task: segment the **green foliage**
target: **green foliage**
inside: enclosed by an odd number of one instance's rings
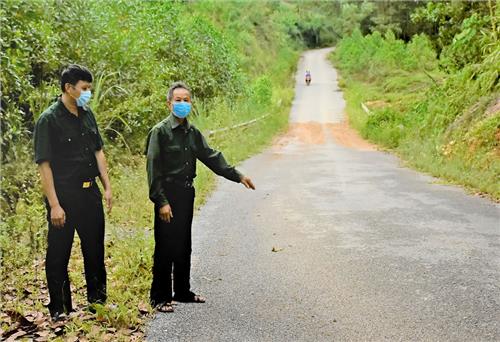
[[[489,0],[487,1],[448,1],[444,2],[438,1],[429,1],[425,7],[418,7],[411,15],[412,22],[422,27],[422,32],[426,33],[430,38],[439,55],[444,48],[450,46],[463,29],[464,21],[474,16],[494,22],[498,17],[498,13],[494,15],[495,11],[493,7],[498,11],[499,9],[494,1]]]
[[[404,125],[405,117],[398,112],[390,108],[387,108],[376,112],[368,117],[366,124],[363,128],[362,134],[371,140],[382,141],[387,147],[392,148],[397,147],[404,134]]]
[[[476,12],[472,15],[464,20],[460,32],[455,36],[452,42],[449,46],[444,47],[442,54],[442,64],[452,70],[458,70],[469,64],[481,62],[483,58],[483,52],[490,52],[493,47],[491,39],[493,37],[484,31],[484,29],[489,24],[489,17],[480,17]]]
[[[497,184],[500,171],[499,145],[500,127],[500,113],[498,108],[499,90],[500,50],[496,24],[491,15],[494,11],[490,1],[489,12],[485,11],[485,4],[477,5],[428,4],[426,14],[437,20],[444,13],[459,9],[458,14],[470,14],[462,20],[461,24],[453,23],[454,30],[443,28],[438,42],[449,42],[441,46],[441,57],[437,60],[433,47],[437,43],[423,34],[413,36],[409,44],[399,40],[390,32],[383,37],[377,32],[364,36],[357,30],[340,42],[332,58],[344,73],[349,113],[351,120],[364,136],[389,148],[393,148],[413,165],[434,174],[489,193],[496,198],[500,197],[500,189]],[[359,108],[359,102],[379,104],[372,107],[369,116]],[[418,10],[414,17],[422,16],[423,10]],[[445,37],[453,31],[455,35],[450,39]]]
[[[266,76],[262,76],[255,81],[253,87],[252,91],[254,98],[254,102],[259,105],[266,107],[270,105],[272,98],[272,83],[270,79]]]
[[[151,232],[152,206],[144,206],[148,201],[143,152],[146,135],[151,126],[167,115],[166,92],[172,81],[183,80],[193,89],[195,112],[191,120],[203,131],[230,126],[268,114],[265,121],[211,138],[211,145],[223,149],[229,162],[236,163],[254,153],[270,142],[273,135],[285,127],[293,95],[292,75],[298,58],[297,48],[301,43],[292,39],[281,17],[293,17],[293,6],[271,2],[256,6],[249,3],[141,1],[137,0],[89,1],[42,0],[38,1],[6,0],[1,2],[1,116],[2,148],[0,248],[0,292],[13,291],[14,299],[7,304],[7,309],[45,311],[42,304],[46,297],[41,259],[45,248],[47,227],[45,207],[33,158],[31,135],[36,118],[61,92],[58,79],[61,69],[69,63],[83,64],[94,72],[93,93],[91,103],[104,138],[114,196],[114,210],[107,220],[106,245],[109,301],[117,306],[112,310],[104,306],[97,307],[97,320],[72,319],[66,326],[67,336],[83,334],[99,341],[110,326],[118,330],[113,339],[128,340],[120,328],[141,326],[146,318],[137,311],[138,305],[146,306],[150,282],[153,241]],[[74,300],[81,309],[85,302],[82,255],[73,255],[70,265],[70,278],[76,290]],[[200,205],[214,183],[212,174],[201,166],[196,182],[198,196],[196,206]],[[23,288],[30,283],[30,294],[27,298]],[[0,321],[0,329],[10,329]]]
[[[413,71],[424,68],[431,70],[436,67],[435,54],[431,47],[431,45],[425,35],[415,35],[409,44],[405,44],[402,40],[396,39],[395,35],[389,30],[384,37],[378,32],[364,36],[359,30],[355,30],[352,35],[343,39],[337,46],[336,59],[341,68],[353,73],[363,73],[364,77],[369,78],[386,76],[395,70],[412,72]],[[418,50],[418,54],[414,53]]]

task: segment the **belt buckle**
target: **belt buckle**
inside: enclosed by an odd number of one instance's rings
[[[91,182],[89,181],[85,181],[84,183],[83,181],[82,188],[89,188],[91,186]]]
[[[186,180],[185,182],[185,186],[186,188],[190,188],[192,185],[190,181]]]

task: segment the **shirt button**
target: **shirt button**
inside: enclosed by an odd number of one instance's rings
[[[89,163],[89,166],[92,166],[92,163]]]
[[[184,163],[187,165],[190,163],[188,162]]]
[[[185,148],[186,152],[188,149],[186,146]]]
[[[85,151],[88,151],[90,149],[86,148],[85,147]]]
[[[86,135],[84,134],[86,133],[81,133],[82,136]]]

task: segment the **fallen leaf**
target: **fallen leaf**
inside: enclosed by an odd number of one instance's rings
[[[42,342],[49,341],[49,340],[51,333],[50,331],[46,330],[40,330],[42,331],[38,331],[34,334],[38,336],[38,337],[35,338],[35,341]]]
[[[92,326],[90,333],[90,336],[97,336],[100,332],[100,328],[97,326]]]
[[[51,322],[50,327],[51,328],[55,330],[56,329],[62,327],[66,324],[64,321],[59,321],[57,322]]]
[[[9,302],[9,301],[13,301],[15,298],[15,297],[7,293],[7,294],[4,295],[4,299]]]
[[[21,330],[17,331],[19,332],[13,333],[15,334],[9,336],[9,338],[7,338],[6,342],[8,342],[15,341],[18,337],[23,336],[27,334],[25,331]]]
[[[145,314],[149,313],[149,311],[148,307],[144,302],[140,302],[138,305],[138,309],[141,314]]]
[[[10,316],[11,319],[19,324],[19,326],[23,328],[24,329],[20,331],[26,330],[24,331],[31,332],[35,330],[36,330],[36,326],[20,313],[18,311],[8,310],[7,309],[6,314]]]
[[[279,252],[283,250],[284,250],[284,248],[280,248],[273,246],[272,248],[272,252]]]
[[[46,321],[47,321],[47,317],[41,312],[37,312],[36,316],[33,322],[34,324],[39,325],[40,325]]]
[[[41,331],[37,331],[35,334],[40,337],[45,337],[49,335],[50,333],[49,331],[45,330]]]
[[[80,318],[82,321],[94,319],[92,318],[96,317],[92,314],[89,314],[85,315]]]
[[[134,333],[130,338],[131,341],[144,341],[145,339],[144,340],[144,335],[141,333]]]
[[[115,339],[113,334],[109,334],[109,333],[101,337],[103,341],[108,342],[114,341]]]
[[[130,336],[134,331],[135,330],[127,329],[121,329],[120,328],[119,333],[124,335],[126,336]]]

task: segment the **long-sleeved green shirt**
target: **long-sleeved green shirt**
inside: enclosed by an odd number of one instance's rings
[[[241,178],[241,173],[227,163],[222,153],[211,148],[207,143],[200,131],[186,120],[181,126],[172,114],[152,128],[148,135],[146,151],[147,151],[147,169],[149,188],[149,196],[152,201],[160,207],[169,203],[165,191],[165,179],[171,178],[181,181],[192,181],[196,176],[196,158],[202,162],[215,173],[228,179],[235,182],[240,182]]]

